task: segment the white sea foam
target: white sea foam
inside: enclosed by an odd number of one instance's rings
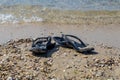
[[[28,22],[26,23],[33,22],[42,22],[44,20],[41,18],[36,16],[28,17],[29,18],[25,17],[27,16],[17,17],[11,14],[0,14],[0,24],[11,23],[15,24],[16,23],[20,23],[21,21],[24,22]]]
[[[44,20],[42,18],[35,16],[33,16],[29,18],[24,17],[23,20],[25,22],[42,22]]]
[[[8,23],[17,23],[17,21],[18,23],[17,18],[10,14],[0,14],[0,22],[1,24]]]

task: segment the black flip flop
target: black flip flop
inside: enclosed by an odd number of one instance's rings
[[[83,52],[81,53],[85,52],[89,52],[95,49],[92,47],[88,47],[82,40],[75,36],[71,35],[66,35],[62,34],[62,37],[53,37],[53,38],[60,46],[74,49],[79,52]],[[75,40],[70,39],[72,38]],[[78,41],[75,41],[76,40]]]
[[[72,47],[69,42],[65,39],[65,35],[63,33],[61,37],[56,37],[58,36],[53,37],[54,41],[59,45],[57,46],[60,46],[68,48],[72,48]]]
[[[51,37],[50,36],[48,37],[42,37],[38,38],[33,41],[32,46],[30,50],[31,51],[34,53],[47,53],[47,52],[55,47],[55,43],[51,43]]]
[[[69,43],[69,45],[71,45],[73,47],[73,49],[75,49],[76,51],[84,53],[83,52],[90,52],[93,51],[94,49],[93,47],[90,47],[85,44],[81,39],[79,39],[78,37],[72,35],[65,35],[65,39]],[[74,38],[74,40],[71,39],[69,38]],[[77,41],[75,41],[75,38]],[[77,42],[77,41],[79,41]]]

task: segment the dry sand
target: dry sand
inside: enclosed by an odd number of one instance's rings
[[[0,33],[1,31],[0,37],[3,39],[0,39],[1,46],[0,47],[0,79],[3,80],[7,79],[8,80],[14,80],[12,79],[21,80],[120,80],[120,48],[120,39],[119,35],[120,33],[120,29],[119,24],[103,25],[78,25],[48,24],[15,24],[10,26],[6,25],[1,25],[0,28]],[[72,49],[69,49],[60,47],[58,51],[44,55],[33,55],[29,50],[31,46],[32,41],[31,39],[43,36],[49,36],[47,35],[56,36],[60,36],[62,33],[75,35],[82,39],[82,40],[95,48],[95,52],[92,52],[88,54],[85,54],[79,53]],[[7,43],[5,42],[10,41]]]

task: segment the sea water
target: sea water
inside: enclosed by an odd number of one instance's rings
[[[40,22],[44,21],[43,14],[44,16],[49,12],[45,12],[46,9],[50,9],[65,10],[86,11],[103,11],[101,10],[106,11],[104,10],[111,11],[120,11],[120,0],[0,0],[0,24],[8,23],[12,23],[27,22]]]

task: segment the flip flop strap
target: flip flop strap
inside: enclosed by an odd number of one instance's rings
[[[67,37],[72,37],[76,39],[80,42],[81,42],[81,43],[85,48],[86,46],[86,44],[79,38],[75,36],[71,35],[63,35],[63,37],[67,39],[64,39],[69,41],[71,40]]]
[[[44,45],[47,46],[51,44],[51,37],[50,36],[48,37],[42,37],[38,38],[33,41],[33,45],[31,46],[34,46],[38,44],[38,43],[43,44],[41,43],[46,42],[48,43]]]

